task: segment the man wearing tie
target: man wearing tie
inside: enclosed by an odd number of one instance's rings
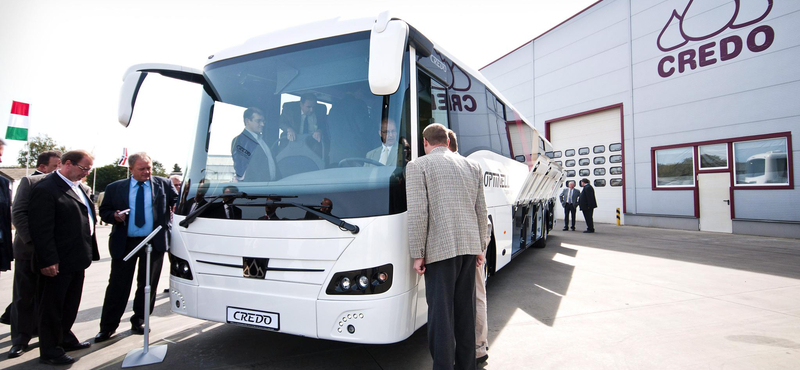
[[[562,230],[567,232],[570,221],[570,216],[572,220],[571,231],[575,231],[575,225],[576,209],[578,202],[580,191],[574,188],[575,186],[575,181],[567,181],[568,188],[563,190],[559,198],[565,213],[564,227]]]
[[[134,313],[130,319],[132,334],[144,334],[143,324],[144,318],[144,291],[146,283],[146,257],[144,248],[127,262],[122,259],[159,225],[163,228],[151,241],[153,248],[151,256],[151,280],[150,313],[153,309],[163,260],[163,255],[167,247],[167,226],[170,219],[170,211],[177,201],[178,195],[170,181],[166,178],[151,176],[152,168],[152,160],[145,152],[130,155],[129,162],[132,178],[112,182],[106,187],[105,196],[99,210],[102,220],[113,225],[109,240],[109,248],[112,260],[109,282],[105,295],[100,324],[100,330],[95,339],[96,343],[108,340],[118,327],[129,297],[134,273],[138,265],[137,286],[133,307]]]
[[[379,162],[383,165],[395,165],[397,162],[397,150],[396,146],[397,142],[397,132],[395,123],[390,119],[382,121],[380,132],[379,132],[382,143],[382,145],[370,151],[366,154],[366,158],[375,161]],[[365,164],[365,166],[374,166],[371,164]]]
[[[293,142],[301,135],[307,135],[305,143],[311,149],[322,158],[326,158],[329,139],[327,133],[327,107],[317,102],[316,96],[312,93],[302,94],[300,102],[288,102],[283,105],[283,109],[279,120],[280,128],[283,132],[280,143],[280,148],[285,148],[289,142]],[[326,149],[323,154],[323,143]]]
[[[583,233],[594,233],[595,231],[593,221],[593,212],[596,207],[597,209],[597,202],[595,196],[594,190],[588,179],[585,178],[580,181],[581,186],[583,186],[583,190],[580,195],[578,203],[584,216],[585,221],[587,225],[587,229]]]
[[[229,219],[242,219],[242,210],[233,204],[236,198],[232,196],[223,196],[223,202],[215,203],[209,206],[209,208],[204,211],[203,216],[208,218]],[[238,188],[234,186],[226,186],[223,190],[223,194],[234,194],[239,192]]]
[[[76,361],[65,352],[88,348],[91,344],[87,342],[80,342],[71,331],[79,309],[86,269],[93,260],[100,260],[94,231],[96,221],[94,206],[88,194],[89,189],[80,182],[90,171],[93,165],[93,157],[87,151],[77,150],[68,152],[61,157],[62,168],[46,176],[32,189],[28,209],[30,234],[33,241],[35,263],[41,274],[38,293],[41,300],[38,310],[38,325],[40,348],[40,362],[53,365],[69,364]]]
[[[233,139],[231,145],[231,152],[234,163],[235,176],[234,181],[247,181],[251,182],[270,181],[276,179],[276,167],[273,155],[271,150],[266,143],[262,135],[263,129],[265,123],[264,114],[260,109],[251,107],[246,110],[243,115],[245,127],[241,134]]]

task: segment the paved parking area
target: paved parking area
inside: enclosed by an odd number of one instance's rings
[[[489,280],[490,356],[487,369],[800,369],[800,240],[769,238],[605,225],[599,225],[597,234],[554,231],[545,250],[528,250]],[[147,367],[155,369],[251,369],[423,369],[431,367],[424,328],[402,342],[389,345],[359,345],[317,340],[196,320],[170,313],[167,294],[160,293],[153,322],[152,342],[170,346],[164,363]],[[74,354],[79,360],[71,369],[120,368],[127,351],[141,347],[142,336],[131,336],[127,325],[128,311],[115,338]],[[110,262],[107,257],[89,267],[80,314],[73,330],[80,339],[88,340],[96,334]],[[4,357],[10,346],[9,326],[0,325],[0,369],[39,369],[37,340],[32,341],[33,349],[20,358],[9,360]],[[11,300],[11,274],[0,274],[0,309]],[[108,227],[100,227],[100,245],[107,245]],[[168,281],[168,270],[163,270],[162,281]]]

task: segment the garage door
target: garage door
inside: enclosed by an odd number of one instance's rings
[[[555,150],[552,155],[556,161],[560,161],[567,174],[567,180],[575,180],[577,189],[580,178],[588,178],[595,189],[598,206],[594,213],[594,222],[609,223],[616,223],[616,208],[622,209],[622,157],[620,107],[601,111],[549,123],[550,140]],[[558,205],[556,214],[559,220],[563,222],[563,209]],[[581,222],[583,218],[579,210],[577,218]],[[585,225],[575,225],[577,229]]]

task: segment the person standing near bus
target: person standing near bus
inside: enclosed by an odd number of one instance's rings
[[[476,290],[476,300],[475,337],[476,343],[475,350],[476,364],[479,365],[488,361],[488,332],[487,309],[486,288],[485,284],[486,280],[486,273],[484,264],[476,264],[476,274],[475,278]],[[454,131],[448,130],[449,145],[448,146],[449,150],[455,154],[460,155],[458,151],[457,136]],[[484,245],[488,247],[491,239],[491,235],[492,225],[490,220],[488,224],[486,239],[484,241]],[[484,259],[486,251],[483,251]]]
[[[594,233],[595,231],[593,221],[593,212],[596,207],[597,209],[597,204],[593,187],[589,183],[588,179],[584,178],[579,182],[583,188],[580,194],[578,203],[584,216],[585,221],[587,225],[587,230],[583,233]]]
[[[131,334],[144,335],[144,292],[146,284],[146,257],[144,248],[128,261],[122,260],[158,226],[162,226],[162,230],[151,240],[153,248],[150,267],[151,294],[149,311],[153,311],[159,278],[161,273],[163,257],[168,241],[167,229],[172,207],[177,203],[178,195],[170,181],[162,177],[152,176],[152,160],[145,152],[130,155],[129,162],[132,178],[115,181],[106,187],[104,199],[100,207],[100,214],[103,220],[113,225],[109,240],[109,249],[112,260],[108,286],[105,294],[100,323],[100,331],[95,337],[95,344],[108,340],[118,327],[127,304],[138,259],[137,289],[135,295],[133,307],[134,313],[131,318]]]
[[[426,155],[409,163],[407,169],[408,231],[410,254],[414,260],[413,265],[418,274],[425,275],[426,299],[428,306],[428,340],[435,369],[463,369],[476,369],[475,346],[475,266],[483,263],[484,241],[486,237],[487,212],[482,183],[480,165],[449,151],[447,129],[443,125],[433,123],[423,130],[423,144]]]
[[[580,190],[574,189],[575,185],[575,181],[568,181],[567,183],[568,189],[564,189],[560,195],[560,201],[564,209],[565,215],[564,226],[563,231],[567,231],[569,229],[570,221],[570,216],[572,220],[571,225],[571,230],[575,231],[576,214],[576,210],[580,193]]]

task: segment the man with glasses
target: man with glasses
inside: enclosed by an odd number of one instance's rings
[[[381,128],[379,133],[382,145],[370,151],[366,154],[366,158],[373,161],[378,162],[383,165],[395,165],[397,162],[397,149],[396,147],[398,134],[395,123],[390,119],[382,120]],[[373,166],[373,164],[365,164],[365,166]]]
[[[137,286],[131,319],[131,334],[144,335],[144,298],[146,282],[146,252],[144,248],[127,262],[122,259],[139,244],[158,226],[162,226],[162,230],[151,240],[153,248],[151,255],[150,272],[151,289],[149,309],[152,313],[156,299],[157,286],[162,269],[163,255],[167,248],[168,226],[171,210],[177,201],[178,193],[167,178],[152,176],[152,160],[145,152],[130,155],[129,162],[132,178],[119,180],[108,185],[99,212],[103,221],[113,225],[109,240],[109,249],[112,260],[109,282],[105,295],[100,324],[100,331],[95,337],[95,344],[108,340],[118,327],[128,302],[134,274],[138,264]]]
[[[40,270],[39,291],[41,303],[38,309],[38,324],[40,347],[40,362],[53,365],[69,364],[76,361],[65,352],[89,348],[90,342],[80,342],[71,331],[79,308],[86,269],[94,261],[99,260],[95,231],[96,218],[88,187],[80,182],[87,175],[93,166],[93,158],[86,150],[69,151],[61,157],[62,167],[44,178],[32,189],[28,209],[30,234],[34,244],[36,267]]]

